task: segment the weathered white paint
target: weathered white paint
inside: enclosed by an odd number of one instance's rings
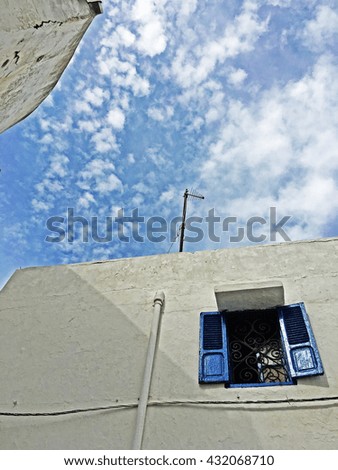
[[[43,1],[39,0],[0,0],[0,133],[27,116],[44,100],[56,84],[75,51],[82,37],[96,14],[93,5],[85,0],[64,0],[60,1],[52,0]]]
[[[337,238],[308,242],[300,242],[193,253],[184,253],[83,264],[18,270],[0,293],[0,355],[2,378],[0,385],[0,412],[44,412],[112,406],[111,410],[50,417],[30,417],[0,416],[0,447],[6,449],[131,449],[152,319],[154,292],[164,290],[166,300],[154,365],[143,444],[144,449],[338,449],[338,380],[337,363],[338,299]],[[239,389],[226,389],[221,385],[198,385],[199,312],[217,310],[215,289],[235,290],[240,285],[257,287],[257,282],[283,284],[285,304],[305,301],[325,369],[325,375],[298,380],[298,385]]]

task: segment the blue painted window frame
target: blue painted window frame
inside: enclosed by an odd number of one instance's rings
[[[290,372],[291,378],[298,378],[325,374],[318,348],[304,302],[277,307],[279,317],[281,337],[283,346]],[[287,316],[292,313],[298,316],[300,321],[294,322],[289,327],[287,324]],[[296,341],[297,335],[302,336],[302,340]],[[302,329],[302,335],[300,332]]]
[[[297,384],[297,378],[320,375],[324,373],[322,362],[307,312],[303,302],[288,305],[275,307],[279,320],[281,339],[285,358],[286,366],[290,377],[290,381],[267,383],[253,383],[247,384],[239,383],[231,383],[231,373],[229,359],[228,342],[226,322],[226,312],[202,312],[200,315],[200,342],[199,365],[199,384],[216,383],[224,383],[226,388],[240,388],[293,385]],[[222,346],[215,349],[207,348],[204,340],[205,334],[205,319],[209,315],[220,318],[221,330],[217,333],[222,335]],[[301,341],[297,342],[297,337],[301,338]]]
[[[227,383],[229,380],[228,353],[227,343],[226,324],[222,315],[220,312],[202,312],[200,315],[200,343],[199,366],[199,383]],[[222,343],[221,347],[209,346],[205,344],[205,332],[206,320],[211,317],[220,321],[219,322],[219,328],[217,328],[217,335],[221,337]]]

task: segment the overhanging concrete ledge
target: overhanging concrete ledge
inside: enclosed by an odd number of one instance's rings
[[[239,283],[215,287],[215,294],[219,312],[220,311],[235,311],[240,310],[263,309],[271,308],[277,305],[284,305],[284,288],[282,282],[270,280],[269,281],[246,283],[245,284]]]
[[[33,0],[2,0],[2,7],[0,21],[0,133],[22,120],[35,110],[38,105],[47,97],[58,81],[73,55],[79,43],[95,16],[102,11],[102,3],[98,1],[93,2],[89,0],[64,0],[60,2]]]

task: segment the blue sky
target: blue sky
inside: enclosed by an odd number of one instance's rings
[[[59,83],[52,93],[32,115],[0,136],[0,287],[15,269],[28,266],[45,265],[167,253],[171,245],[169,238],[160,243],[131,241],[122,243],[115,235],[110,243],[83,242],[76,230],[74,243],[46,243],[46,220],[53,216],[66,217],[67,207],[85,218],[98,217],[100,230],[105,230],[105,216],[115,217],[121,207],[128,216],[135,207],[145,219],[158,215],[168,220],[181,215],[184,189],[195,187],[206,197],[204,201],[190,201],[188,215],[206,217],[212,207],[218,217],[236,216],[240,227],[252,216],[269,217],[269,207],[276,207],[278,217],[292,216],[285,228],[291,240],[297,240],[337,235],[338,179],[338,5],[333,1],[250,0],[246,1],[200,0],[105,0],[103,14],[95,19]],[[246,236],[240,243],[229,243],[229,233],[224,233],[218,243],[205,238],[197,243],[187,243],[185,248],[190,251],[251,244]],[[267,233],[267,225],[257,227],[257,233]],[[170,248],[172,252],[178,249],[177,243]]]

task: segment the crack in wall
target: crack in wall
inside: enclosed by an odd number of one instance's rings
[[[39,28],[43,27],[44,24],[58,24],[60,26],[64,23],[59,21],[47,20],[49,21],[43,21],[39,24],[34,25],[35,30],[36,29],[40,29]]]
[[[91,15],[79,15],[81,16],[76,16],[68,18],[64,21],[50,20],[44,20],[40,23],[33,26],[34,29],[39,29],[43,27],[44,25],[53,24],[58,24],[56,25],[61,26],[64,24],[71,22],[78,21],[87,20],[91,18]]]

